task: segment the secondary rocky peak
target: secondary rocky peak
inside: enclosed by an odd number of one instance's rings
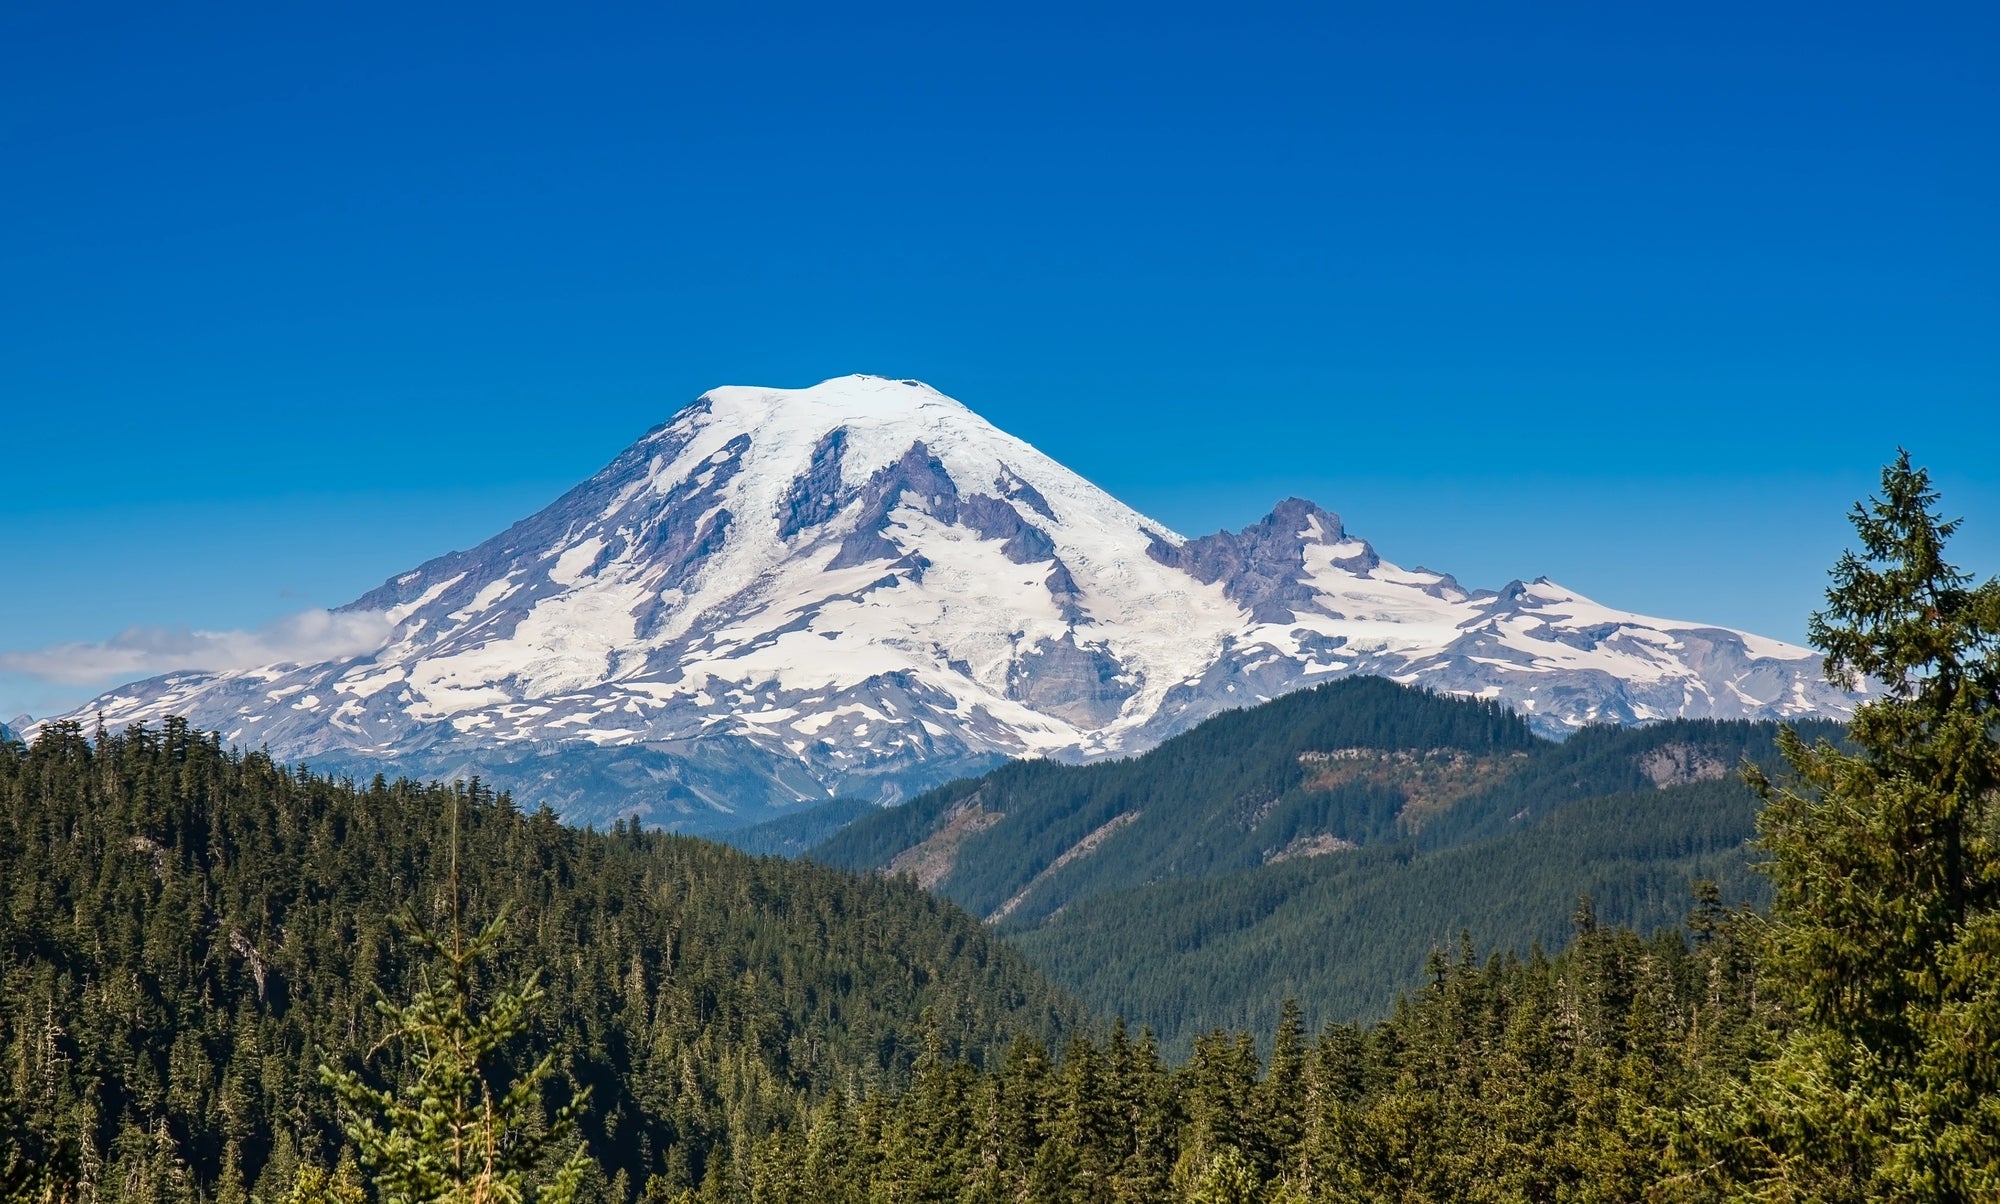
[[[1312,607],[1314,594],[1305,550],[1310,544],[1339,548],[1349,542],[1339,517],[1309,501],[1294,497],[1282,501],[1261,521],[1234,533],[1222,531],[1174,546],[1157,537],[1148,550],[1157,561],[1180,568],[1204,583],[1223,582],[1226,595],[1246,607],[1258,622],[1287,622],[1300,610]],[[1355,545],[1333,560],[1352,571],[1365,571],[1376,563],[1372,549],[1363,541],[1351,541]]]
[[[1246,538],[1254,531],[1267,537],[1289,530],[1302,540],[1331,544],[1340,542],[1346,537],[1339,515],[1324,509],[1311,501],[1293,496],[1286,498],[1275,506],[1272,512],[1252,528],[1248,528],[1242,533]]]

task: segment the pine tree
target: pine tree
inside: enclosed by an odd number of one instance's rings
[[[476,998],[478,966],[495,952],[508,918],[504,909],[478,935],[467,938],[458,916],[457,825],[453,810],[452,927],[447,937],[433,935],[411,908],[398,916],[398,926],[433,959],[434,974],[405,1006],[377,1005],[393,1025],[384,1043],[400,1044],[412,1074],[396,1089],[373,1088],[358,1072],[321,1066],[321,1076],[349,1109],[348,1135],[361,1152],[385,1204],[523,1204],[537,1173],[571,1134],[589,1091],[580,1091],[544,1125],[541,1087],[554,1073],[555,1056],[551,1052],[509,1084],[502,1084],[499,1066],[509,1045],[529,1029],[528,1013],[544,996],[533,973],[524,983],[497,991],[482,1005]],[[534,1195],[536,1204],[571,1204],[590,1164],[580,1142]]]
[[[354,1177],[350,1167],[343,1167],[333,1172],[329,1172],[319,1167],[307,1165],[300,1168],[289,1196],[284,1199],[283,1204],[366,1204],[367,1198],[364,1190]]]
[[[1307,1103],[1307,1054],[1301,1008],[1296,1000],[1288,997],[1282,1004],[1269,1067],[1254,1096],[1262,1137],[1260,1152],[1265,1159],[1264,1174],[1273,1175],[1290,1170],[1291,1156],[1302,1141]]]
[[[1260,1192],[1260,1182],[1255,1168],[1241,1151],[1233,1147],[1224,1147],[1202,1169],[1192,1182],[1186,1197],[1191,1204],[1254,1204]]]
[[[1223,1153],[1232,1153],[1255,1179],[1259,1169],[1243,1151],[1259,1146],[1258,1120],[1253,1103],[1258,1081],[1259,1062],[1248,1032],[1233,1037],[1218,1029],[1194,1041],[1193,1057],[1178,1077],[1187,1117],[1174,1176],[1176,1184],[1191,1192]],[[1231,1162],[1226,1177],[1233,1183],[1236,1163]]]
[[[1761,828],[1776,892],[1769,932],[1768,969],[1797,1013],[1800,1026],[1752,1086],[1739,1125],[1735,1174],[1768,1196],[1930,1200],[1992,1199],[2000,1195],[2000,791],[2000,580],[1978,584],[1944,559],[1944,546],[1960,524],[1939,519],[1929,476],[1902,453],[1882,476],[1882,496],[1852,512],[1862,551],[1843,555],[1810,633],[1835,681],[1876,683],[1882,694],[1857,710],[1845,748],[1786,735],[1781,743],[1799,781],[1782,787],[1751,773],[1767,804]]]

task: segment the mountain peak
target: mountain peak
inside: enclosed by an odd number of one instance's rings
[[[830,378],[805,388],[788,389],[747,386],[723,386],[707,391],[701,398],[711,412],[731,412],[805,429],[851,422],[907,424],[969,419],[984,426],[984,421],[963,404],[918,381],[863,375]]]
[[[117,725],[179,712],[230,741],[323,766],[488,778],[586,819],[650,810],[653,821],[702,828],[762,817],[772,805],[844,794],[890,799],[1014,755],[1084,758],[1141,751],[1212,714],[1342,675],[1373,674],[1514,704],[1545,732],[1599,719],[1631,722],[1677,715],[1839,715],[1848,699],[1820,682],[1812,653],[1738,633],[1618,613],[1544,582],[1470,594],[1445,574],[1398,568],[1314,502],[1289,497],[1245,529],[1186,539],[1146,518],[1033,447],[921,382],[846,375],[800,389],[712,388],[549,506],[472,549],[439,557],[394,577],[345,608],[379,613],[389,636],[374,654],[323,664],[173,675],[113,691],[78,710]]]

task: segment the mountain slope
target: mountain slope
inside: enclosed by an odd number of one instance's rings
[[[1008,939],[1046,973],[1093,1006],[1151,1026],[1173,1050],[1216,1026],[1262,1028],[1287,997],[1308,1001],[1308,1025],[1382,1017],[1402,993],[1422,986],[1430,949],[1456,949],[1463,934],[1481,951],[1559,949],[1572,935],[1579,896],[1589,896],[1598,920],[1649,933],[1676,927],[1695,909],[1694,883],[1713,880],[1727,906],[1768,903],[1768,884],[1752,870],[1745,843],[1754,832],[1757,801],[1739,782],[1710,782],[1577,799],[1497,836],[1431,850],[1387,847],[1285,862],[1208,877],[1170,879],[1079,900],[1042,924],[1008,931]]]
[[[1550,744],[1533,736],[1521,719],[1494,704],[1436,697],[1373,677],[1331,683],[1246,710],[1224,713],[1136,758],[1073,767],[1049,762],[1016,762],[979,778],[942,787],[900,807],[861,819],[812,851],[813,858],[849,868],[912,869],[922,882],[989,920],[1029,924],[1084,896],[1172,877],[1196,877],[1266,864],[1297,839],[1319,836],[1348,847],[1403,839],[1402,794],[1364,779],[1319,789],[1322,764],[1309,758],[1340,752],[1450,751],[1509,771],[1521,753]]]
[[[112,691],[75,712],[117,725],[179,713],[239,744],[345,771],[487,777],[582,820],[640,813],[650,822],[695,829],[752,823],[791,803],[848,795],[891,801],[1016,756],[1082,760],[1143,750],[1213,714],[1340,676],[1369,673],[1507,703],[1545,732],[1676,717],[1845,715],[1853,700],[1821,682],[1812,653],[1743,633],[1610,611],[1547,581],[1469,591],[1445,574],[1397,568],[1314,504],[1289,499],[1253,528],[1189,540],[1149,520],[955,401],[917,382],[850,376],[801,390],[714,389],[549,507],[475,548],[430,560],[343,608],[383,631],[377,651],[339,662],[172,674]]]
[[[377,1000],[406,1001],[426,979],[425,959],[390,923],[405,905],[436,929],[449,923],[453,874],[474,927],[511,906],[495,974],[503,983],[535,974],[543,991],[532,1047],[501,1050],[504,1060],[558,1053],[558,1085],[572,1078],[593,1090],[582,1129],[605,1173],[678,1190],[700,1185],[706,1160],[773,1127],[799,1123],[826,1094],[901,1084],[931,1037],[957,1055],[993,1062],[1019,1033],[1054,1041],[1082,1021],[1075,1005],[961,911],[907,886],[626,827],[596,835],[503,805],[486,792],[398,781],[361,788],[291,772],[259,753],[237,756],[173,722],[92,743],[71,727],[46,728],[32,748],[0,744],[0,1059],[11,1069],[0,1095],[31,1092],[35,1119],[102,1160],[102,1184],[170,1172],[284,1199],[295,1154],[335,1160],[341,1150],[340,1121],[317,1067],[359,1064],[382,1031]],[[161,1189],[134,1198],[198,1198]]]
[[[849,798],[842,798],[794,810],[757,824],[707,834],[709,838],[754,856],[778,856],[798,859],[849,825],[881,810],[876,804]]]
[[[1558,744],[1532,735],[1522,720],[1489,704],[1424,694],[1377,679],[1350,679],[1217,717],[1137,758],[1087,766],[1017,763],[858,820],[808,854],[835,865],[904,874],[988,920],[1092,1006],[1151,1025],[1173,1043],[1217,1025],[1259,1025],[1287,995],[1310,1001],[1315,1021],[1370,1015],[1419,982],[1426,950],[1469,932],[1481,949],[1559,945],[1580,894],[1592,894],[1605,921],[1650,930],[1684,918],[1695,879],[1717,880],[1731,902],[1764,897],[1746,852],[1759,802],[1734,773],[1744,759],[1775,763],[1774,724],[1678,720],[1641,728],[1591,727]],[[1838,738],[1833,725],[1809,724],[1805,735]]]

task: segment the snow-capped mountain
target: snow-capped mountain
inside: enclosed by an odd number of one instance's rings
[[[178,713],[236,743],[325,767],[463,777],[476,773],[581,820],[642,812],[652,822],[697,829],[752,821],[787,803],[851,793],[886,799],[1017,756],[1084,758],[1140,751],[1211,714],[1344,674],[1370,673],[1509,703],[1546,731],[1683,716],[1846,716],[1855,699],[1823,683],[1814,653],[1744,633],[1611,611],[1546,580],[1468,591],[1447,575],[1393,566],[1327,512],[1295,498],[1249,529],[1189,540],[1153,522],[951,399],[917,382],[848,376],[800,390],[725,387],[706,394],[546,509],[475,548],[430,560],[342,609],[379,616],[386,636],[375,653],[330,663],[171,674],[111,691],[76,712],[116,725]]]

